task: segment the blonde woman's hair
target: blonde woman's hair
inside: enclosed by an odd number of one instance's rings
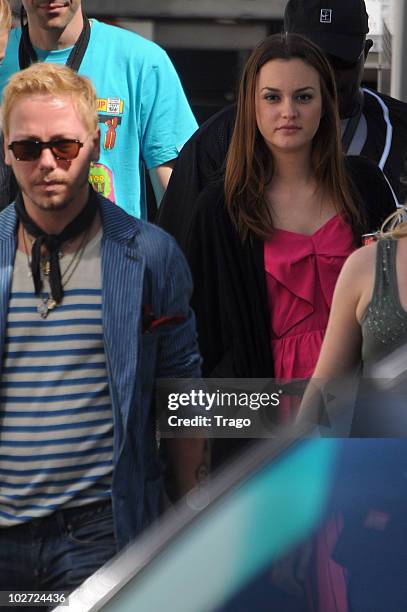
[[[13,107],[19,99],[36,95],[51,95],[59,98],[70,97],[86,128],[91,132],[97,130],[98,116],[96,92],[91,82],[87,77],[81,76],[66,66],[49,63],[35,63],[29,67],[14,74],[9,80],[3,92],[2,117],[4,134],[8,138],[10,115]]]
[[[379,236],[382,238],[392,238],[397,239],[402,237],[407,236],[407,203],[403,206],[399,207],[396,211],[386,218],[382,225],[380,229]]]
[[[10,30],[12,26],[12,14],[10,5],[8,0],[0,0],[0,30]]]

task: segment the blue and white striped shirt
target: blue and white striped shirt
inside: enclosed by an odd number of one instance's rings
[[[4,360],[1,379],[0,438],[0,527],[6,527],[47,515],[57,509],[87,504],[110,496],[113,446],[113,423],[102,331],[101,312],[100,232],[89,243],[65,290],[64,301],[42,320],[37,310],[39,299],[34,293],[25,255],[17,250],[9,306]],[[61,261],[62,273],[69,263],[71,255],[66,255]]]

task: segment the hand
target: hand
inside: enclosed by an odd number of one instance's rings
[[[271,574],[273,584],[289,594],[299,598],[304,598],[305,594],[305,585],[312,553],[312,542],[309,538],[300,546],[274,563]]]

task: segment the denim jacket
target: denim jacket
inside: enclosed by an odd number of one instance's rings
[[[114,426],[114,437],[112,499],[118,549],[122,548],[159,515],[162,488],[161,467],[158,458],[152,405],[155,379],[159,377],[192,378],[200,375],[200,359],[196,337],[194,316],[189,307],[191,280],[188,267],[174,240],[157,227],[132,217],[103,197],[98,195],[103,228],[101,255],[102,283],[102,320],[106,360]],[[14,205],[10,204],[0,215],[0,363],[2,367],[7,320],[7,315],[17,241],[16,237],[17,223]],[[176,323],[156,327],[149,333],[143,333],[143,311],[146,307],[156,318],[177,315]]]

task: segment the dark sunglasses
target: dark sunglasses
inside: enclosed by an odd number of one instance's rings
[[[39,159],[43,150],[49,148],[57,160],[61,160],[70,161],[78,156],[79,152],[83,145],[79,140],[71,139],[59,139],[46,142],[35,140],[27,140],[15,141],[9,144],[8,148],[12,151],[17,161],[34,161]]]

